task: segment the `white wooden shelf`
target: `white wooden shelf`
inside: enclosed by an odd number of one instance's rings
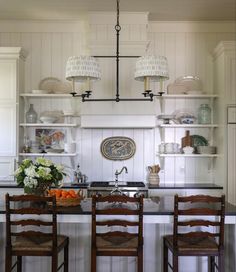
[[[193,128],[216,128],[219,126],[216,124],[163,124],[159,125],[159,127],[164,128],[188,128],[186,127]]]
[[[77,153],[19,153],[19,156],[28,157],[73,157],[77,155]]]
[[[26,97],[41,98],[72,98],[72,95],[70,94],[55,94],[57,93],[49,94],[39,94],[27,93],[23,93],[19,95],[22,97]]]
[[[174,95],[176,94],[170,95],[172,94],[165,94],[167,95],[162,95],[163,98],[168,99],[179,99],[177,98],[182,99],[197,99],[218,98],[218,95],[212,94],[201,94],[203,95],[192,94],[190,95],[186,94]]]
[[[66,123],[20,123],[20,126],[23,127],[76,127],[80,125],[74,123],[70,124]]]
[[[157,153],[158,156],[163,157],[187,157],[202,158],[202,157],[211,158],[217,157],[220,155],[216,154],[181,154],[183,153],[177,154],[163,154]]]

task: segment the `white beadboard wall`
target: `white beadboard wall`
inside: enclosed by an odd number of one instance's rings
[[[175,182],[202,182],[209,181],[214,182],[214,172],[210,167],[215,164],[209,159],[179,158],[167,158],[161,162],[156,155],[160,141],[160,132],[158,128],[150,129],[82,129],[78,128],[76,134],[78,156],[75,163],[80,163],[82,172],[92,180],[107,180],[114,179],[114,171],[125,165],[128,167],[129,173],[120,178],[126,180],[146,180],[147,166],[160,162],[163,168],[160,174],[162,183]],[[22,46],[28,54],[25,66],[25,88],[22,92],[29,92],[33,89],[37,89],[40,81],[47,77],[56,77],[65,81],[65,63],[69,55],[85,54],[89,52],[101,54],[115,52],[113,43],[115,35],[113,22],[109,21],[112,15],[99,14],[79,21],[0,21],[0,46]],[[207,93],[213,93],[213,74],[211,53],[220,40],[235,40],[234,22],[148,22],[146,13],[142,14],[124,14],[125,21],[122,25],[121,38],[121,51],[125,53],[144,54],[146,43],[149,41],[148,53],[162,54],[166,56],[168,60],[170,73],[170,79],[165,82],[165,87],[179,76],[186,75],[196,75],[202,78],[204,89]],[[81,107],[81,113],[109,113],[160,114],[159,100],[152,104],[130,102],[110,103],[84,103]],[[137,148],[136,154],[132,159],[121,162],[114,162],[104,159],[100,152],[100,144],[103,139],[111,136],[128,136],[135,140]],[[142,91],[142,85],[132,80],[134,60],[122,66],[121,77],[121,94],[125,96],[138,96]],[[111,96],[111,92],[114,88],[115,78],[115,70],[111,63],[101,61],[105,80],[94,86],[95,96],[99,97]],[[171,99],[165,103],[165,113],[171,113],[178,109],[191,109],[195,114],[200,104],[207,101],[199,100]],[[33,103],[39,114],[44,110],[69,108],[73,103],[71,99],[62,100],[58,99],[47,101],[43,99],[34,99]],[[184,129],[170,129],[165,130],[165,142],[179,142],[185,133]],[[208,130],[200,129],[191,129],[191,134],[200,134],[209,139]],[[65,163],[70,165],[70,160],[66,159]],[[155,90],[159,87],[154,85]],[[58,160],[64,162],[63,158]]]

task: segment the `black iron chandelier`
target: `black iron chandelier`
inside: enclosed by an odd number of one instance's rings
[[[168,70],[168,66],[166,57],[162,56],[147,55],[142,57],[138,56],[120,56],[119,47],[119,37],[121,29],[119,18],[120,15],[119,0],[117,0],[117,22],[115,26],[116,36],[116,56],[73,56],[68,59],[66,66],[66,79],[72,82],[72,90],[71,95],[74,97],[82,97],[82,102],[105,101],[111,101],[115,102],[126,101],[153,101],[153,98],[157,96],[162,96],[163,92],[163,81],[169,79]],[[114,98],[109,98],[97,99],[91,98],[92,93],[91,86],[91,81],[101,79],[101,70],[97,58],[116,58],[116,93]],[[143,97],[139,98],[121,98],[119,88],[119,64],[120,58],[137,58],[135,74],[135,79],[140,81],[144,81],[144,92],[142,93]],[[77,94],[75,90],[75,82],[83,82],[87,81],[88,90],[81,94]],[[150,87],[150,81],[160,82],[160,91],[156,94],[154,94]]]

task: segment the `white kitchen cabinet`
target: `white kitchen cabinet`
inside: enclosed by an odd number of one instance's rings
[[[216,107],[216,112],[219,126],[216,137],[218,144],[218,149],[221,156],[218,159],[215,166],[217,179],[224,187],[227,198],[228,201],[236,204],[235,170],[236,161],[235,160],[236,155],[235,138],[235,122],[236,110],[235,111],[236,98],[236,41],[221,41],[214,50],[213,55],[214,78],[213,86],[215,91],[219,96]]]
[[[228,152],[227,158],[228,164],[228,173],[227,171],[228,179],[228,201],[233,204],[236,205],[236,167],[235,169],[236,163],[236,116],[235,114],[236,110],[236,106],[234,107],[229,107],[228,110],[228,126],[227,130],[228,138],[227,136],[228,142],[227,140]]]
[[[1,127],[0,140],[0,176],[1,180],[14,180],[13,174],[15,165],[18,155],[18,127],[19,109],[18,105],[19,97],[20,90],[23,89],[23,65],[25,57],[21,48],[19,47],[0,47],[0,123]]]
[[[215,49],[213,54],[214,58],[214,88],[217,93],[221,95],[222,101],[225,104],[236,104],[236,76],[235,78],[236,72],[236,41],[221,41]]]

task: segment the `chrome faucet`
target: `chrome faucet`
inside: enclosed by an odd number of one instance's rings
[[[116,170],[115,175],[115,184],[114,188],[115,187],[111,192],[110,194],[121,194],[122,196],[122,191],[119,189],[118,184],[118,177],[125,169],[125,173],[128,173],[128,170],[126,166],[124,166],[120,171]]]
[[[115,182],[118,182],[118,177],[125,169],[125,173],[128,173],[128,170],[126,166],[122,167],[122,169],[120,171],[116,170],[115,175]]]

